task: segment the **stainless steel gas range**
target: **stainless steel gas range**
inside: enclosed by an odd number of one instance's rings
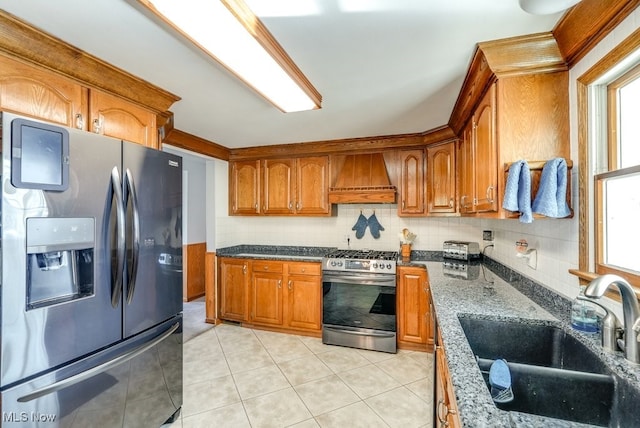
[[[390,251],[348,250],[336,250],[327,255],[323,260],[323,324],[322,331],[323,343],[392,353],[396,353],[396,263],[399,253]]]

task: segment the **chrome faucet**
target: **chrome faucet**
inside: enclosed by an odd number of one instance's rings
[[[638,341],[638,333],[640,330],[640,309],[635,292],[631,285],[623,278],[619,276],[610,274],[606,274],[594,279],[587,287],[584,294],[587,298],[598,299],[603,296],[607,289],[612,285],[617,286],[621,296],[623,308],[624,328],[624,343],[618,340],[618,344],[624,352],[625,357],[628,361],[634,364],[640,364],[640,347]]]

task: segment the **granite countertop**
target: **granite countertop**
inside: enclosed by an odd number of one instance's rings
[[[238,245],[236,246],[221,248],[216,250],[216,255],[220,257],[246,258],[265,260],[301,261],[306,262],[320,262],[325,255],[331,251],[337,249],[334,247],[312,247],[290,246],[254,245]]]
[[[440,328],[461,422],[464,427],[584,427],[588,425],[549,418],[517,412],[509,412],[498,409],[493,402],[459,321],[458,317],[470,316],[476,318],[501,319],[515,319],[524,323],[553,325],[563,329],[593,350],[613,372],[628,379],[640,388],[640,370],[627,362],[620,351],[613,356],[602,350],[597,336],[577,332],[570,327],[569,318],[570,301],[541,285],[533,285],[516,274],[516,280],[508,283],[494,272],[499,272],[504,276],[499,267],[489,269],[490,263],[478,263],[477,277],[471,280],[445,275],[442,261],[419,261],[413,260],[409,263],[399,263],[399,265],[426,266],[438,324]]]

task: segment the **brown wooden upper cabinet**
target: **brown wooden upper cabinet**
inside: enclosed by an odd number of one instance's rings
[[[498,186],[497,143],[495,123],[496,119],[495,92],[495,85],[492,85],[487,93],[481,101],[463,132],[460,164],[461,188],[459,204],[461,213],[497,212],[498,207]]]
[[[230,210],[230,214],[239,215],[254,215],[260,213],[261,175],[261,161],[256,160],[244,161],[231,162],[230,167],[230,190],[229,195],[230,199],[229,204]]]
[[[0,55],[0,109],[9,111],[79,129],[90,131],[158,149],[159,145],[156,124],[156,113],[118,97],[96,89],[89,89],[72,80],[49,71]]]
[[[427,147],[427,212],[430,214],[454,214],[457,212],[456,203],[456,142],[450,142]]]
[[[230,214],[235,215],[331,215],[331,208],[328,202],[328,179],[329,161],[327,156],[319,156],[294,159],[273,159],[231,162],[230,169]]]
[[[70,127],[85,129],[87,107],[87,89],[72,80],[59,76],[51,72],[34,67],[13,59],[0,55],[0,108],[5,111],[9,111],[45,120]]]
[[[98,90],[91,90],[89,94],[90,105],[89,112],[89,131],[139,144],[156,149],[159,148],[158,141],[158,134],[156,124],[156,114],[149,110],[145,109],[123,99]]]
[[[399,188],[398,211],[398,216],[423,216],[426,214],[425,195],[425,179],[424,150],[420,149],[404,150],[399,151]]]
[[[519,160],[539,164],[561,156],[570,162],[569,125],[569,81],[566,63],[551,32],[537,34],[479,43],[450,119],[450,125],[460,138],[457,163],[459,189],[458,194],[459,212],[463,215],[496,218],[510,218],[512,214],[502,208],[507,175],[505,171],[508,165]],[[535,196],[535,191],[532,187],[532,200]],[[566,198],[570,199],[570,187]]]

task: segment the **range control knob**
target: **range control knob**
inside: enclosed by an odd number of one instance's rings
[[[337,261],[333,260],[331,262],[330,260],[330,265],[332,266],[336,266],[336,262]]]
[[[390,269],[392,268],[391,264],[387,264],[386,268],[387,266],[387,269],[391,270]]]
[[[374,262],[372,266],[375,270],[376,269],[378,268],[378,264]]]
[[[381,270],[384,270],[385,268],[384,264],[381,263],[379,267],[380,267]]]

